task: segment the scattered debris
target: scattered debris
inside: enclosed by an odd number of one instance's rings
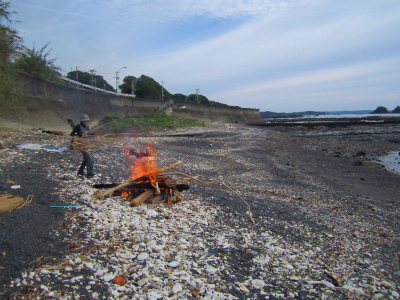
[[[0,215],[11,211],[19,207],[24,204],[24,200],[23,198],[11,195],[0,195]]]
[[[25,143],[15,146],[20,149],[39,150],[44,150],[50,152],[56,152],[60,153],[65,151],[68,148],[64,147],[49,145],[44,145],[36,144]]]

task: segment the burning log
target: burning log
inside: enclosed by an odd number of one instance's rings
[[[154,192],[155,191],[151,189],[144,192],[137,197],[131,201],[131,206],[135,206],[136,207],[141,205],[141,204],[152,196],[153,196]]]
[[[116,186],[117,187],[113,187],[101,193],[102,192],[97,193],[98,198],[102,198],[107,195],[111,194],[116,191],[120,189],[124,188],[139,181],[140,181],[148,179],[148,177],[144,176],[141,177],[134,180],[129,181]]]
[[[103,192],[101,192],[97,193],[98,198],[102,198],[107,195],[111,194],[118,190],[125,188],[131,185],[141,181],[145,181],[143,182],[149,181],[149,176],[152,174],[148,174],[148,176],[143,176],[139,178],[123,183],[117,186],[111,188]],[[160,169],[159,174],[160,172],[160,174],[175,168],[179,166],[183,163],[182,161],[178,161],[164,168]]]
[[[190,187],[188,184],[179,182],[159,182],[162,181],[158,178],[157,177],[158,187],[160,189],[175,189],[179,191],[180,192],[190,189]],[[145,190],[154,188],[153,184],[149,182],[144,182],[146,183],[133,183],[123,188],[118,188],[120,189],[114,192],[118,192],[119,190],[128,189],[140,190],[141,189]],[[96,184],[92,187],[97,188],[113,188],[119,186],[116,184]]]

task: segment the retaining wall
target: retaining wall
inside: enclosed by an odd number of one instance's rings
[[[19,80],[22,84],[21,96],[8,107],[2,107],[0,114],[0,126],[15,128],[44,128],[48,130],[60,130],[67,131],[71,129],[66,119],[71,119],[77,123],[81,114],[85,113],[89,115],[92,125],[96,125],[103,117],[115,115],[122,117],[129,115],[140,115],[145,116],[156,111],[165,101],[154,99],[147,99],[131,98],[87,90],[80,88],[52,82],[36,77],[25,74],[19,74]],[[253,109],[218,107],[208,106],[191,103],[175,102],[170,111],[174,116],[192,118],[208,121],[212,121],[228,123],[250,123],[262,120],[258,109]]]

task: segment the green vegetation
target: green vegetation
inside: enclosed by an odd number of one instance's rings
[[[131,116],[127,116],[122,118],[115,116],[108,116],[104,118],[100,121],[100,124],[107,123],[107,131],[111,133],[121,133],[129,129],[146,129],[169,128],[187,127],[200,126],[206,126],[205,122],[202,122],[194,119],[184,118],[177,118],[173,116],[169,116],[164,113],[158,114],[152,114],[148,116],[144,117],[137,115]]]
[[[400,106],[398,106],[391,112],[394,113],[400,113]]]
[[[378,106],[373,112],[370,113],[373,114],[381,114],[390,113],[390,112],[387,108],[382,106]]]
[[[17,70],[36,76],[44,78],[48,80],[55,81],[60,81],[59,77],[61,76],[60,71],[61,67],[55,65],[55,59],[48,59],[51,49],[49,51],[45,52],[46,47],[47,49],[48,43],[39,50],[36,50],[34,44],[32,49],[24,47],[23,51],[19,53],[18,57],[15,60],[15,66]]]
[[[122,92],[126,94],[132,94],[132,79],[134,84],[135,93],[138,98],[161,99],[163,93],[164,99],[168,100],[171,99],[171,94],[157,82],[151,77],[145,75],[141,75],[139,80],[135,81],[136,78],[132,76],[128,76],[123,79],[123,84],[119,86]]]
[[[95,74],[96,70],[90,70],[93,71],[92,73],[84,72],[77,70],[76,71],[72,71],[67,73],[67,77],[71,79],[87,85],[94,86],[98,88],[103,89],[110,91],[114,91],[115,93],[115,89],[101,76]]]
[[[0,104],[10,106],[15,98],[19,95],[19,85],[17,81],[17,71],[20,71],[54,81],[59,81],[60,71],[61,68],[54,64],[55,59],[48,59],[49,52],[44,52],[48,44],[37,51],[34,46],[30,49],[22,45],[22,39],[17,31],[10,26],[15,22],[10,19],[15,12],[9,12],[9,6],[10,2],[6,2],[0,0]]]
[[[209,100],[206,96],[198,94],[191,94],[187,96],[180,93],[174,94],[169,93],[167,89],[163,88],[159,83],[152,78],[146,75],[142,75],[138,78],[134,76],[129,75],[124,78],[122,83],[119,87],[122,93],[127,94],[135,94],[138,98],[157,99],[161,99],[163,95],[163,97],[166,101],[171,99],[175,101],[182,102],[196,103],[205,105],[222,106],[230,106],[225,104]],[[131,91],[134,90],[134,93]]]
[[[12,101],[18,94],[18,85],[16,79],[16,72],[15,74],[12,61],[16,56],[20,48],[20,44],[22,40],[18,35],[18,32],[11,27],[12,21],[10,16],[16,12],[9,12],[9,2],[4,2],[0,0],[0,105],[10,105]]]

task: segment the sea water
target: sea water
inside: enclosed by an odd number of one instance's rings
[[[378,158],[378,162],[384,165],[388,171],[392,172],[396,174],[400,175],[400,152],[394,151],[386,155]]]

